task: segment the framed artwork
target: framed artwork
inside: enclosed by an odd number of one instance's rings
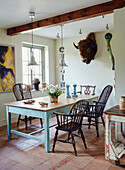
[[[7,92],[12,91],[13,86],[15,83],[15,47],[9,46],[0,45],[0,92]]]

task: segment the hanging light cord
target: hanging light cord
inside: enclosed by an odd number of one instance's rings
[[[61,25],[61,47],[63,47],[63,25]]]
[[[33,50],[33,16],[31,16],[32,29],[32,52]]]

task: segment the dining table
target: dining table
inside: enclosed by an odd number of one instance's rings
[[[93,101],[97,101],[98,97],[99,96],[91,95],[78,95],[78,97],[76,97],[66,98],[66,94],[63,94],[58,97],[58,103],[51,103],[51,99],[50,96],[46,96],[37,98],[33,98],[33,99],[35,102],[28,104],[27,100],[16,101],[7,103],[5,103],[6,108],[7,126],[8,139],[12,139],[12,134],[20,135],[21,136],[36,140],[40,141],[45,143],[45,152],[50,152],[50,141],[49,128],[51,128],[51,126],[49,124],[49,119],[55,116],[53,113],[54,112],[63,112],[68,114],[69,111],[72,105],[76,102],[82,99],[90,100],[88,101],[92,104]],[[18,114],[30,116],[44,119],[44,126],[43,128],[36,131],[29,133],[25,133],[11,128],[11,115],[13,114]],[[45,131],[45,135],[44,138],[40,138],[40,137],[34,135],[34,134],[43,130]],[[49,105],[42,106],[38,103],[40,102],[44,102],[48,104]]]

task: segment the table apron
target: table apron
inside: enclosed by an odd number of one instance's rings
[[[17,107],[9,106],[8,108],[8,112],[11,113],[25,115],[39,118],[44,118],[44,113],[45,112],[31,109]]]
[[[8,106],[10,107],[6,106],[8,107],[8,112],[11,113],[25,115],[34,117],[39,118],[44,118],[45,113],[47,113],[48,117],[51,118],[56,116],[52,113],[55,112],[61,112],[68,113],[68,112],[72,105],[68,105],[70,106],[67,106],[51,110],[47,111],[43,111],[31,109],[27,108],[29,109],[25,108],[18,107]]]
[[[119,122],[125,123],[125,117],[124,116],[120,116],[110,115],[110,121]]]

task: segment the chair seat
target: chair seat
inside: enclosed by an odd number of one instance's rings
[[[75,122],[68,122],[70,123],[63,124],[57,127],[56,128],[56,129],[64,131],[74,131],[80,128],[81,126],[81,125]]]

